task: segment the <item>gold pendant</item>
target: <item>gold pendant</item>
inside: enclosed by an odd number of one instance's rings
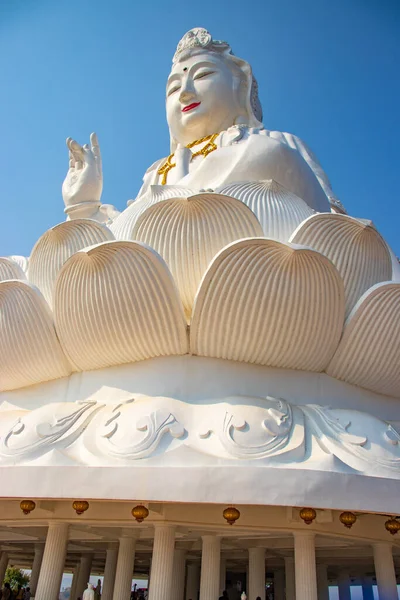
[[[199,144],[205,142],[207,142],[205,146],[200,150],[192,154],[191,160],[196,157],[201,155],[205,158],[213,151],[217,150],[217,146],[215,143],[215,139],[218,137],[219,133],[217,133],[205,137],[190,143],[186,147],[190,149]],[[162,175],[161,185],[165,185],[167,183],[167,179],[169,171],[177,165],[171,162],[175,154],[171,154],[163,165],[157,171],[158,175]]]
[[[163,176],[161,183],[163,185],[165,185],[167,181],[167,177],[170,170],[176,166],[176,163],[171,163],[171,159],[173,158],[174,154],[171,154],[168,158],[166,162],[159,168],[157,172],[158,174]]]

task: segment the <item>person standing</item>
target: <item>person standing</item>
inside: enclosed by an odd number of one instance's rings
[[[88,583],[88,586],[86,590],[84,591],[83,595],[82,600],[95,600],[95,594],[94,589],[92,584]]]
[[[101,600],[101,581],[99,578],[96,586],[94,589],[95,596],[95,600]]]
[[[10,585],[7,581],[4,585],[2,592],[2,600],[11,600],[11,590]]]

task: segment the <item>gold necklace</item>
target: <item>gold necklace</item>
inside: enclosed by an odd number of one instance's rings
[[[205,158],[212,152],[217,149],[217,145],[215,143],[216,138],[218,137],[219,133],[215,133],[204,137],[190,143],[185,147],[190,149],[204,142],[208,143],[200,150],[196,152],[192,153],[191,160],[196,157],[201,155]],[[163,175],[161,183],[163,185],[167,184],[167,179],[169,171],[177,165],[171,162],[174,156],[174,153],[169,156],[164,164],[157,171],[158,175]]]

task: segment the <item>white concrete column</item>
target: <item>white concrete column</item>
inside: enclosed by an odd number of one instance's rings
[[[136,543],[136,537],[121,537],[119,540],[119,547],[118,554],[115,577],[113,600],[126,600],[130,598],[132,583],[134,566]]]
[[[296,600],[318,600],[317,588],[315,553],[315,535],[311,532],[299,532],[294,533],[295,570]]]
[[[181,549],[175,548],[174,553],[173,567],[173,571],[170,600],[183,600],[184,595],[185,579],[186,556],[187,552],[185,549]]]
[[[392,544],[383,542],[381,543],[377,543],[373,545],[375,570],[378,590],[379,600],[398,600],[397,585],[392,553]]]
[[[362,576],[361,578],[362,588],[363,600],[374,600],[373,588],[372,577]]]
[[[274,600],[285,600],[285,574],[282,569],[274,571]],[[263,597],[261,596],[262,600],[264,600],[265,596]]]
[[[150,557],[149,571],[148,576],[148,589],[149,591],[151,576],[152,560]]]
[[[2,588],[3,582],[7,568],[9,560],[9,557],[7,552],[2,550],[0,558],[0,589]]]
[[[316,566],[317,576],[317,580],[318,600],[329,600],[329,588],[328,581],[327,564],[320,564]]]
[[[32,596],[35,596],[41,567],[44,553],[44,544],[35,544],[34,551],[34,556],[30,578],[30,581],[29,585]]]
[[[46,540],[43,558],[38,581],[35,600],[58,600],[64,568],[68,539],[68,523],[52,522],[49,525]]]
[[[249,599],[257,598],[259,595],[262,600],[265,600],[265,548],[260,547],[248,548],[249,558],[249,578],[247,596],[248,594]]]
[[[285,590],[286,600],[295,600],[295,579],[294,558],[292,557],[285,557]]]
[[[116,573],[117,562],[118,554],[118,547],[114,545],[107,548],[106,554],[106,558],[103,583],[101,596],[102,600],[113,600],[113,595]]]
[[[76,600],[77,598],[78,597],[76,593],[79,576],[80,561],[75,567],[73,571],[73,575],[72,580],[70,594],[70,600]]]
[[[82,597],[84,592],[87,588],[87,584],[89,583],[90,577],[93,558],[93,554],[82,554],[80,562],[79,571],[77,583],[76,592],[77,597]]]
[[[201,567],[200,590],[200,600],[213,600],[219,598],[220,568],[220,548],[221,540],[219,537],[211,535],[202,536],[202,552]]]
[[[152,560],[151,576],[149,592],[149,600],[170,600],[171,589],[172,585],[173,566],[175,539],[175,527],[167,524],[156,524],[155,530]]]
[[[220,591],[219,593],[221,597],[223,592],[226,588],[226,558],[222,558],[222,555],[220,558]]]
[[[340,570],[338,574],[337,585],[338,583],[338,588],[339,600],[351,600],[350,582],[350,578],[348,572],[344,570]]]
[[[187,574],[186,587],[185,600],[197,600],[199,592],[200,584],[200,565],[197,563],[192,563],[187,565]]]

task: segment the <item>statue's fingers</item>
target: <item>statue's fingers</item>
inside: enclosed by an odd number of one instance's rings
[[[95,158],[98,163],[101,163],[101,155],[100,148],[97,136],[97,134],[93,132],[90,136],[90,140],[91,148],[93,154]]]
[[[73,155],[70,149],[69,152],[69,166],[70,168],[74,168],[75,166],[75,160]]]
[[[95,158],[92,151],[90,146],[88,145],[90,144],[85,144],[83,147],[83,149],[84,161],[89,164],[91,164],[95,162]]]
[[[69,149],[72,154],[75,161],[79,161],[83,162],[84,158],[84,154],[83,149],[76,141],[69,137],[69,141],[68,145]]]
[[[92,149],[92,151],[94,147],[99,148],[99,144],[97,135],[94,131],[90,136],[90,142]]]

